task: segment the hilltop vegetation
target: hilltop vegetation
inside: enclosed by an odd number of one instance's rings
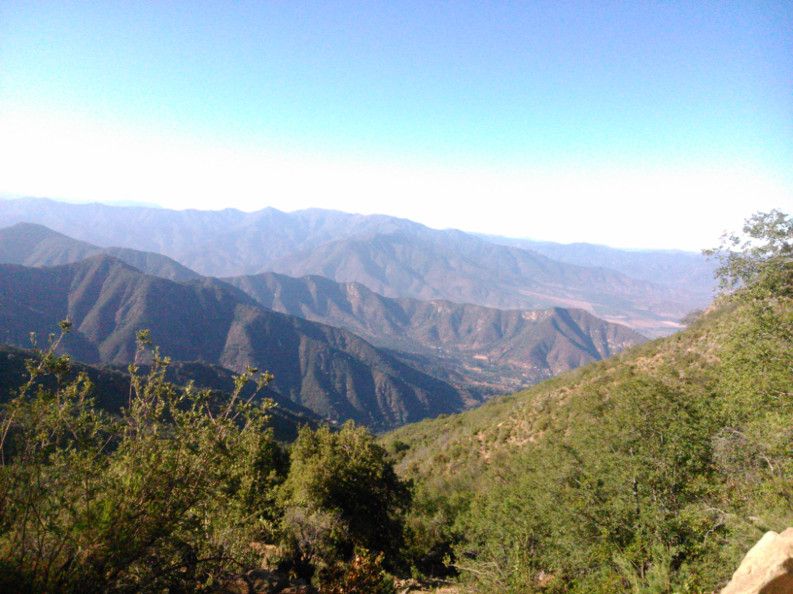
[[[85,374],[92,384],[94,396],[93,405],[110,415],[118,415],[128,403],[132,378],[127,369],[120,366],[102,365],[88,365],[69,360],[69,371],[60,378],[61,383],[73,381],[81,374]],[[220,366],[197,362],[171,361],[166,370],[166,380],[182,387],[191,383],[211,391],[217,399],[233,392],[235,374]],[[325,421],[310,411],[273,391],[265,389],[255,396],[257,400],[268,398],[274,406],[268,409],[269,425],[278,441],[289,442],[294,440],[300,427],[305,426],[317,427]],[[37,356],[34,350],[0,345],[0,405],[12,399],[18,388],[26,382],[29,376],[26,363]],[[40,381],[48,390],[57,388],[55,378],[41,376]],[[251,385],[243,389],[241,396],[248,398],[255,392]],[[140,370],[147,370],[144,364]]]
[[[721,301],[683,333],[643,345],[607,361],[552,379],[527,391],[488,403],[477,410],[400,428],[385,439],[388,448],[399,458],[398,471],[419,484],[412,523],[424,531],[423,552],[427,560],[449,559],[465,581],[482,592],[635,592],[710,591],[724,584],[745,551],[768,529],[781,530],[793,523],[793,354],[793,265],[790,228],[770,252],[728,255],[722,275],[735,275],[744,288]]]

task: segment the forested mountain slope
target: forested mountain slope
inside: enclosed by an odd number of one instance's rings
[[[422,529],[426,558],[437,560],[451,550],[464,579],[482,592],[521,592],[714,591],[723,586],[747,549],[767,530],[782,531],[793,522],[793,263],[781,257],[746,288],[720,302],[684,332],[630,349],[615,357],[554,378],[522,393],[491,401],[476,410],[400,428],[383,440],[399,459],[399,472],[417,482],[419,495],[413,520]]]
[[[426,364],[491,393],[507,393],[591,361],[600,360],[646,339],[626,327],[605,322],[579,309],[557,308],[539,311],[503,310],[447,301],[424,301],[406,298],[387,298],[358,283],[338,283],[320,276],[296,278],[274,273],[224,278],[270,309],[347,329],[379,346],[429,357]]]
[[[470,401],[456,388],[414,368],[347,331],[267,310],[238,290],[217,280],[207,279],[184,284],[146,275],[122,262],[106,256],[95,256],[79,263],[47,268],[0,265],[0,342],[26,347],[31,330],[45,337],[63,319],[71,319],[74,329],[63,344],[79,361],[127,364],[134,357],[136,332],[143,328],[150,328],[154,342],[175,360],[212,362],[239,372],[249,365],[272,371],[276,377],[272,387],[284,396],[321,416],[336,420],[353,419],[373,427],[387,427],[428,416],[462,410]]]

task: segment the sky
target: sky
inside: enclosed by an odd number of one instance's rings
[[[565,242],[585,241],[621,247],[697,249],[713,246],[722,231],[736,229],[751,212],[775,208],[793,212],[793,1],[697,2],[463,2],[43,2],[6,0],[0,4],[0,194],[110,203],[143,203],[178,208],[257,210],[268,206],[290,211],[311,207],[402,216],[434,227]]]

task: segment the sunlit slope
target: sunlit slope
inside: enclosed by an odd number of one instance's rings
[[[473,411],[404,427],[383,438],[399,461],[399,472],[415,480],[424,503],[424,523],[440,522],[439,533],[453,543],[465,578],[478,584],[478,591],[533,591],[540,578],[573,592],[630,591],[630,584],[657,582],[707,592],[721,587],[745,552],[767,529],[780,530],[793,524],[793,277],[793,266],[788,265],[782,275],[718,304],[684,332],[630,349],[615,357],[554,378],[518,394],[494,400]]]
[[[400,441],[410,446],[400,461],[400,468],[413,474],[434,474],[442,468],[444,475],[459,476],[460,471],[478,471],[493,461],[516,454],[529,445],[549,436],[574,430],[577,424],[602,417],[606,410],[599,410],[612,399],[613,393],[631,378],[663,379],[667,383],[688,387],[706,381],[718,359],[719,343],[729,332],[735,321],[735,307],[729,305],[710,312],[690,328],[673,336],[649,342],[625,351],[604,361],[594,363],[543,382],[527,390],[494,399],[474,410],[408,425],[389,433],[385,438],[388,443]],[[673,372],[674,367],[680,369],[678,376]]]

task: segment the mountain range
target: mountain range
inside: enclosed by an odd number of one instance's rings
[[[443,300],[499,308],[578,307],[607,320],[625,324],[648,336],[665,335],[681,327],[678,321],[687,313],[708,303],[712,281],[700,255],[645,253],[641,256],[620,249],[571,247],[557,250],[555,259],[539,253],[549,246],[518,244],[513,240],[484,238],[453,230],[435,230],[410,221],[379,215],[365,216],[315,209],[286,213],[271,208],[249,213],[228,209],[220,211],[173,210],[137,207],[113,207],[96,204],[68,204],[42,199],[0,200],[0,223],[7,225],[19,222],[39,223],[70,236],[102,247],[117,246],[162,254],[203,275],[236,276],[276,271],[291,276],[320,275],[339,282],[358,282],[385,296]],[[635,276],[644,261],[662,262],[655,267],[665,274]]]
[[[63,345],[75,358],[88,364],[126,365],[134,356],[136,331],[149,327],[162,351],[182,365],[215,366],[227,374],[252,365],[277,375],[269,393],[318,417],[335,421],[352,419],[378,430],[475,406],[491,395],[514,391],[589,362],[600,360],[646,340],[636,329],[652,337],[678,327],[677,319],[704,299],[708,282],[696,283],[700,261],[691,255],[648,253],[633,261],[622,250],[570,246],[555,259],[532,249],[517,240],[479,237],[456,230],[434,230],[407,220],[312,209],[288,214],[270,208],[250,214],[237,211],[172,211],[158,208],[68,204],[42,199],[0,200],[0,223],[14,223],[0,230],[0,343],[27,347],[30,331],[46,337],[61,319],[71,319],[75,329]],[[625,274],[643,258],[655,258],[663,284]],[[597,263],[611,263],[620,270],[586,264],[587,249]],[[216,374],[198,373],[218,388]]]
[[[150,328],[154,342],[175,361],[203,361],[239,371],[250,365],[275,373],[274,391],[324,418],[335,420],[352,419],[375,428],[389,427],[429,416],[458,411],[475,402],[471,396],[445,382],[408,365],[395,356],[342,329],[267,310],[240,291],[213,278],[181,283],[147,275],[115,258],[100,254],[74,264],[40,268],[0,264],[0,342],[27,347],[30,331],[45,337],[63,318],[71,320],[74,328],[63,347],[82,362],[127,364],[134,358],[136,332],[142,328]]]
[[[474,393],[479,397],[519,389],[555,374],[610,355],[628,346],[642,342],[645,338],[625,327],[605,322],[582,310],[557,308],[541,311],[503,310],[447,301],[424,301],[407,298],[387,298],[358,283],[340,283],[318,276],[295,278],[273,273],[223,279],[237,287],[268,309],[346,329],[364,338],[375,346],[388,349],[405,363]],[[163,256],[124,248],[102,248],[70,238],[40,225],[20,223],[0,231],[0,262],[36,265],[78,261],[94,254],[112,255],[147,273],[170,279],[200,279],[200,275]]]
[[[589,362],[602,359],[645,340],[641,335],[624,326],[605,322],[581,309],[567,308],[552,308],[544,310],[503,310],[442,300],[425,301],[407,298],[390,298],[379,294],[358,283],[339,283],[317,275],[298,278],[273,273],[223,279],[245,292],[267,308],[346,329],[378,346],[411,354],[410,362],[455,383],[464,383],[488,394],[509,392]]]

